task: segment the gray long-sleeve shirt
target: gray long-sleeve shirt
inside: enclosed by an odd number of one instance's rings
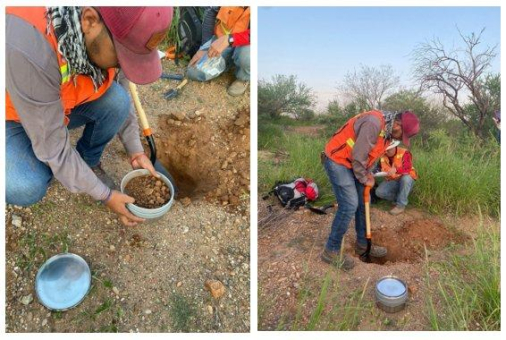
[[[111,191],[104,183],[100,181],[71,144],[68,130],[64,123],[63,107],[60,98],[60,90],[61,76],[57,59],[55,53],[44,36],[35,28],[24,20],[12,15],[6,15],[6,89],[15,108],[21,123],[31,142],[34,153],[38,159],[50,167],[56,179],[72,192],[85,192],[97,200],[104,200]],[[129,154],[143,151],[139,136],[139,128],[134,111],[132,107],[127,120],[120,130],[119,135],[121,140]]]
[[[352,165],[353,171],[355,176],[360,183],[365,184],[367,180],[367,174],[372,170],[367,168],[368,162],[369,152],[373,149],[377,142],[381,129],[381,122],[377,117],[370,115],[366,115],[355,120],[354,129],[356,137],[355,144],[352,151],[352,158],[353,156]]]

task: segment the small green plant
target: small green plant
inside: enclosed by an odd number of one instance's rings
[[[171,325],[173,330],[179,332],[189,332],[191,329],[196,317],[197,317],[196,307],[182,295],[178,293],[173,293],[170,298],[170,308],[169,312],[171,321]]]
[[[108,298],[95,310],[94,315],[95,316],[97,316],[106,311],[110,309],[112,305],[112,300]]]
[[[37,264],[42,263],[46,257],[46,253],[43,246],[39,245],[40,241],[36,232],[30,232],[26,234],[21,238],[20,245],[25,248],[23,252],[18,256],[16,262],[19,267],[24,270],[30,271],[36,263]],[[39,255],[42,259],[37,259]]]

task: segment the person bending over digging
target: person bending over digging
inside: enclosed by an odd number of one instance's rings
[[[190,61],[187,72],[188,78],[200,81],[206,81],[218,76],[219,74],[210,75],[202,73],[197,67],[198,62],[205,57],[212,58],[221,56],[225,60],[227,67],[232,66],[232,61],[236,68],[235,75],[236,79],[229,87],[227,91],[230,96],[240,96],[245,92],[249,83],[250,75],[250,7],[210,7],[205,11],[202,26],[202,40],[204,43]]]
[[[357,237],[355,248],[356,254],[363,254],[366,249],[366,243],[365,206],[363,196],[364,186],[374,187],[375,181],[371,171],[376,161],[384,154],[387,147],[393,139],[402,139],[405,145],[409,145],[409,139],[419,132],[419,120],[415,114],[408,111],[398,114],[391,112],[374,110],[362,113],[348,120],[332,137],[326,145],[322,160],[338,203],[338,208],[332,224],[329,237],[321,257],[323,261],[330,263],[346,270],[354,268],[354,262],[352,258],[344,253],[341,258],[341,248],[344,235],[352,218],[355,217],[355,226]],[[387,253],[386,248],[373,245],[370,253],[371,257],[384,257]]]
[[[6,7],[6,200],[8,204],[27,206],[34,204],[44,197],[53,176],[72,192],[85,193],[102,202],[118,215],[123,224],[131,226],[143,221],[130,213],[124,204],[132,203],[134,199],[115,190],[114,183],[101,167],[100,159],[106,145],[118,134],[129,156],[133,168],[146,168],[155,176],[155,171],[149,159],[144,153],[139,136],[139,127],[127,93],[114,79],[119,66],[129,80],[138,84],[146,84],[157,80],[162,73],[157,47],[166,34],[172,19],[172,7]],[[68,130],[84,125],[84,130],[75,149],[71,144]]]
[[[411,152],[404,148],[398,147],[394,147],[394,148],[387,150],[385,155],[380,158],[380,168],[382,172],[386,172],[387,176],[383,182],[379,184],[375,192],[377,197],[395,202],[396,206],[388,212],[393,215],[398,215],[402,213],[408,203],[408,197],[411,191],[415,181],[418,177],[413,165]]]

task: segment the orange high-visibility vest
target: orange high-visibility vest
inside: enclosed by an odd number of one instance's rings
[[[57,40],[51,24],[50,27],[50,32],[47,32],[47,20],[45,7],[6,7],[6,14],[14,15],[26,21],[43,34],[53,49],[59,65],[61,74],[60,99],[62,103],[65,123],[68,124],[68,116],[73,108],[81,104],[95,100],[102,96],[113,83],[115,74],[115,69],[111,68],[107,70],[107,76],[103,84],[95,91],[93,83],[89,76],[76,74],[72,76],[69,72],[67,63],[57,49]],[[6,120],[19,122],[19,117],[7,91],[6,92]]]
[[[250,22],[250,7],[221,7],[216,17],[217,21],[214,34],[218,37],[229,34],[242,32],[247,30],[249,26]]]
[[[407,150],[401,147],[397,147],[397,153],[393,157],[393,163],[391,166],[389,158],[387,155],[383,155],[380,160],[381,167],[381,171],[388,172],[393,166],[397,169],[402,168],[402,160],[404,155]],[[412,167],[409,174],[414,180],[418,180],[418,176],[416,172],[414,167]],[[397,180],[403,175],[397,173],[393,175],[385,177],[388,180]]]
[[[367,168],[370,169],[378,159],[378,158],[384,154],[387,146],[385,137],[386,133],[384,129],[385,127],[385,120],[383,114],[379,111],[368,111],[355,116],[349,120],[334,134],[326,145],[325,150],[326,156],[335,162],[344,166],[350,169],[352,168],[352,151],[355,144],[356,137],[355,135],[354,124],[358,118],[362,117],[365,115],[371,115],[376,117],[380,120],[381,128],[376,144],[369,153],[368,158]]]

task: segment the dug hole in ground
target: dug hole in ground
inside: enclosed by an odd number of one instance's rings
[[[160,219],[130,228],[124,227],[115,215],[86,195],[72,194],[54,180],[42,202],[28,208],[6,206],[6,332],[248,332],[250,320],[250,284],[249,161],[250,155],[249,90],[242,97],[234,98],[227,95],[227,88],[234,79],[230,73],[208,83],[189,82],[175,99],[165,100],[163,94],[178,85],[178,81],[160,80],[150,85],[138,86],[139,96],[153,131],[158,150],[158,159],[169,169],[180,189],[178,198],[169,212]],[[90,265],[93,276],[91,291],[81,304],[67,312],[51,312],[38,302],[34,290],[35,276],[39,267],[51,256],[66,251],[81,255]],[[102,158],[102,165],[118,184],[131,169],[122,144],[116,137],[106,149]],[[172,61],[163,61],[164,72],[183,73]],[[74,145],[82,131],[71,131]]]

